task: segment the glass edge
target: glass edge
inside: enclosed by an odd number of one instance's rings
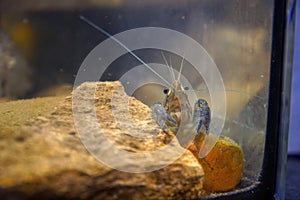
[[[291,86],[292,74],[293,56],[294,36],[295,26],[296,0],[287,0],[286,17],[285,39],[284,46],[284,55],[282,87],[281,100],[281,117],[279,134],[278,155],[277,167],[276,186],[276,190],[274,196],[276,200],[284,200],[285,198],[286,171],[287,153],[287,148],[289,125],[290,108],[291,96]]]

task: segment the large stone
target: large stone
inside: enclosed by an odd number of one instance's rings
[[[97,83],[84,83],[75,90],[73,96],[74,100],[82,100],[80,104],[74,103],[72,111],[72,96],[65,98],[57,97],[56,102],[52,99],[44,98],[22,101],[2,103],[0,111],[0,122],[8,122],[9,126],[1,125],[0,136],[0,193],[1,199],[52,199],[57,198],[62,199],[191,199],[199,197],[204,193],[202,189],[203,171],[197,160],[189,151],[185,151],[177,160],[158,170],[150,171],[154,168],[159,168],[169,161],[174,153],[166,154],[161,154],[159,160],[145,157],[144,165],[148,161],[148,168],[141,168],[150,172],[141,173],[130,173],[111,168],[100,162],[86,150],[92,151],[96,148],[89,147],[90,144],[97,144],[102,148],[105,143],[97,138],[91,141],[83,130],[93,131],[94,127],[84,117],[94,112],[88,106],[93,101],[98,121],[106,137],[117,147],[132,153],[152,152],[168,145],[179,147],[173,135],[162,132],[151,118],[149,112],[149,108],[132,97],[127,97],[122,86],[117,82],[99,82]],[[133,170],[139,169],[139,163],[132,164],[118,156],[109,158],[122,169]],[[94,99],[90,99],[90,94],[95,91]],[[74,114],[77,127],[75,129],[73,114]],[[86,146],[82,144],[82,138]],[[43,101],[47,102],[45,107]],[[15,126],[13,120],[17,121]],[[30,109],[25,109],[30,105]]]

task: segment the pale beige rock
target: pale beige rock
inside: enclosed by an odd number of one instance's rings
[[[64,199],[192,199],[200,196],[204,193],[202,189],[203,171],[198,162],[188,150],[177,160],[166,167],[156,171],[145,173],[127,173],[110,168],[98,161],[87,152],[86,148],[82,145],[78,132],[75,128],[72,113],[72,97],[68,96],[60,103],[54,104],[38,115],[27,115],[32,117],[22,121],[15,115],[2,115],[11,119],[18,118],[18,127],[5,128],[0,130],[0,193],[1,199],[51,199],[55,198]],[[150,139],[137,138],[125,133],[129,130],[135,131],[127,121],[131,118],[125,117],[124,112],[127,108],[127,104],[123,104],[128,98],[119,82],[100,82],[98,83],[85,83],[79,87],[82,89],[97,88],[95,94],[95,109],[101,125],[109,134],[105,134],[119,147],[129,151],[138,153],[158,149],[171,141],[174,136],[162,132],[149,115],[149,108],[133,98],[129,97],[129,112],[133,119],[142,129],[144,134],[151,135]],[[4,103],[9,108],[4,111],[22,114],[22,106],[32,105],[32,101],[28,100],[17,104],[13,102]],[[121,116],[123,129],[119,129],[120,124],[113,122],[111,110],[116,104],[119,108],[114,115]],[[84,109],[85,104],[80,107],[73,106],[80,113],[84,111],[90,112],[89,108]],[[32,113],[44,109],[33,104]],[[89,101],[84,94],[80,93],[82,99]],[[161,160],[170,155],[161,154]],[[127,165],[121,159],[119,165]],[[18,105],[10,108],[11,103]],[[114,88],[114,97],[111,96]],[[53,109],[49,114],[42,114],[47,113]],[[152,163],[154,166],[159,163]],[[20,110],[15,112],[14,109]],[[42,97],[39,101],[43,101]],[[61,97],[56,100],[61,100]]]

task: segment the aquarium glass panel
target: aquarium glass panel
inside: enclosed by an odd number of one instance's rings
[[[6,104],[22,99],[57,97],[76,99],[74,90],[87,82],[103,82],[119,81],[128,96],[133,97],[147,106],[155,123],[154,127],[162,133],[174,135],[183,149],[190,149],[201,166],[213,169],[220,167],[217,162],[224,162],[226,171],[219,170],[215,175],[221,177],[220,186],[215,183],[204,182],[203,192],[192,192],[191,198],[208,198],[237,193],[250,189],[259,183],[263,164],[267,121],[273,16],[273,0],[230,0],[226,1],[210,0],[172,0],[158,1],[121,0],[53,1],[48,0],[32,1],[1,0],[0,17],[0,102]],[[131,163],[124,173],[140,172],[145,174],[159,169],[143,166],[142,170]],[[130,110],[127,115],[115,116],[117,127],[122,128],[122,121],[128,117],[135,121],[135,111]],[[115,109],[130,105],[127,101],[113,105],[113,98],[107,100],[112,103],[107,112],[118,113]],[[43,111],[36,115],[28,112],[28,116],[41,117],[33,120],[54,120],[44,116]],[[208,156],[214,148],[220,148],[215,152],[221,152],[211,161]],[[76,135],[85,138],[79,132],[78,124],[75,118]],[[69,126],[58,120],[53,126]],[[154,185],[158,191],[161,184],[158,180]],[[100,162],[103,166],[112,167],[115,163],[109,164]],[[110,126],[106,124],[104,130],[111,132]],[[148,142],[142,142],[147,150]],[[91,151],[83,140],[86,150]],[[95,158],[101,161],[96,154],[92,153]],[[98,100],[90,101],[97,105]],[[222,156],[227,149],[229,154]],[[204,170],[204,176],[210,172]],[[195,191],[191,188],[184,191]],[[51,110],[50,114],[58,111]]]

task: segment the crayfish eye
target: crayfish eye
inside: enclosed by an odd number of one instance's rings
[[[202,107],[203,106],[203,102],[201,100],[197,100],[199,101],[197,102],[199,107]]]
[[[189,88],[190,87],[186,86],[185,85],[184,90],[189,90]]]
[[[164,89],[163,92],[164,94],[168,94],[169,93],[169,89]]]

